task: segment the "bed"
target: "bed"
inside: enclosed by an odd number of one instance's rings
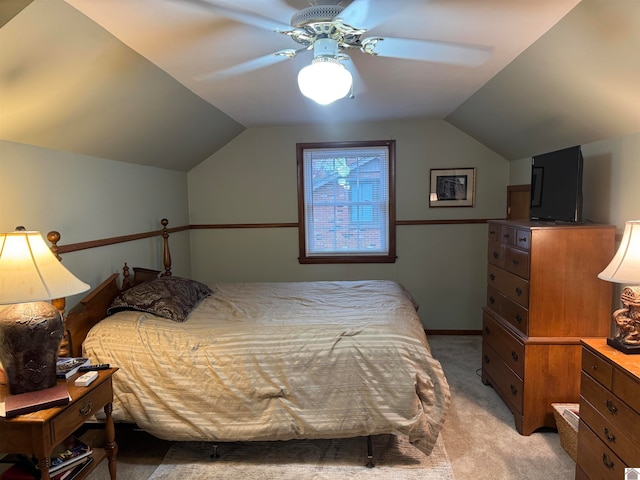
[[[204,440],[213,442],[357,437],[384,434],[406,435],[414,446],[428,456],[446,418],[450,397],[448,384],[438,361],[433,357],[412,296],[398,283],[386,280],[249,283],[203,283],[171,275],[168,235],[165,236],[165,272],[135,268],[132,280],[125,264],[124,280],[119,288],[118,274],[111,275],[68,314],[66,321],[73,355],[88,356],[93,363],[108,363],[120,369],[114,377],[113,417],[116,421],[132,423],[161,439],[181,441]]]

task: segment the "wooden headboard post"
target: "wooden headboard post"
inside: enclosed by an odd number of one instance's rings
[[[171,276],[171,257],[169,247],[169,235],[167,226],[169,221],[165,218],[160,221],[163,227],[162,231],[163,243],[163,261],[165,272],[160,276]]]
[[[66,304],[66,297],[51,300],[53,306],[59,311],[65,323],[65,329],[61,345],[58,352],[58,357],[66,357],[70,355],[72,349],[70,333],[66,325],[66,318],[65,314]],[[61,237],[59,232],[55,231],[52,231],[47,234],[47,239],[51,244],[50,248],[55,257],[60,261],[63,261],[59,254],[58,243]]]

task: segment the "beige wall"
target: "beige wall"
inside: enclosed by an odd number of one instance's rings
[[[159,219],[169,217],[172,226],[200,223],[276,223],[297,221],[295,142],[343,140],[397,139],[397,220],[431,220],[504,217],[506,184],[529,183],[530,158],[508,162],[446,123],[438,121],[418,121],[346,126],[332,131],[310,127],[250,129],[188,174],[0,141],[0,230],[11,231],[17,224],[42,231],[60,230],[63,245],[159,229]],[[419,312],[427,329],[480,329],[480,310],[485,298],[486,225],[405,225],[397,227],[398,261],[392,265],[298,265],[297,228],[198,230],[173,234],[171,240],[174,272],[207,281],[289,281],[327,279],[389,278],[404,283],[421,305]],[[640,219],[640,194],[636,184],[640,176],[640,134],[582,145],[585,159],[584,215],[596,222],[616,224],[621,234],[626,219]],[[65,254],[64,263],[75,275],[94,286],[127,261],[130,265],[161,268],[161,240],[156,238]],[[429,168],[477,167],[477,199],[475,208],[428,208],[427,197]],[[79,296],[68,299],[71,307],[79,300]]]
[[[508,162],[444,121],[405,121],[399,122],[338,126],[332,128],[306,127],[255,128],[247,130],[216,154],[188,173],[191,224],[253,223],[282,223],[297,222],[297,188],[295,144],[299,142],[386,139],[396,139],[397,220],[436,220],[504,217]],[[398,226],[397,231],[397,263],[385,265],[299,265],[297,228],[198,230],[191,231],[192,275],[201,281],[298,281],[302,280],[379,278],[396,280],[406,286],[421,305],[419,312],[426,327],[430,329],[480,329],[480,310],[485,298],[486,225],[440,225]],[[456,168],[477,167],[476,204],[475,208],[428,208],[429,168]]]
[[[60,231],[62,245],[151,231],[161,229],[160,218],[169,218],[174,226],[188,224],[187,177],[185,173],[107,160],[62,152],[0,140],[0,231],[13,231],[16,226],[23,225],[28,229],[41,231],[43,235],[52,230]],[[130,266],[161,267],[161,237],[156,237],[123,244],[67,253],[63,257],[64,264],[79,278],[95,287],[111,273],[120,271],[125,260]],[[189,275],[190,262],[188,232],[173,235],[172,242],[174,261],[178,273]],[[68,306],[73,307],[83,295],[68,298]]]

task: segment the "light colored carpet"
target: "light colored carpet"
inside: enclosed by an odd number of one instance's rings
[[[367,468],[366,438],[323,440],[300,440],[269,442],[242,442],[221,444],[218,448],[220,459],[211,459],[213,448],[212,443],[200,442],[177,443],[170,448],[161,463],[149,480],[243,479],[277,480],[324,479],[338,480],[365,479],[402,480],[406,479],[435,480],[454,480],[454,475],[442,440],[440,437],[431,455],[427,457],[409,443],[405,438],[391,435],[381,435],[373,438],[374,468]]]
[[[440,361],[450,384],[452,403],[441,434],[445,442],[456,478],[480,480],[573,480],[575,475],[575,464],[569,455],[561,447],[558,433],[552,429],[541,429],[528,436],[522,436],[516,431],[512,414],[493,388],[482,384],[480,373],[482,362],[481,348],[482,336],[443,336],[433,335],[429,339],[434,356]]]

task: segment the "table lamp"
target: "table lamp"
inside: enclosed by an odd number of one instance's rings
[[[621,298],[622,308],[617,310],[613,314],[615,332],[614,336],[607,339],[609,345],[627,354],[640,354],[640,220],[626,221],[624,233],[619,247],[614,257],[610,263],[597,277],[612,282],[628,285],[622,288]]]
[[[56,383],[56,364],[58,352],[64,332],[64,324],[61,314],[52,304],[45,301],[80,293],[89,289],[89,285],[81,281],[68,271],[54,255],[39,232],[26,230],[21,226],[11,233],[0,233],[0,364],[5,373],[10,394],[18,394],[53,387]]]

